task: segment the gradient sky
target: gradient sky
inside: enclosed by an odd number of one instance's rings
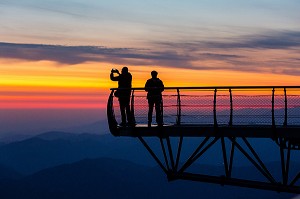
[[[69,109],[99,110],[104,111],[107,96],[110,87],[117,87],[116,83],[109,80],[110,69],[128,66],[133,76],[133,87],[142,87],[149,76],[150,71],[154,69],[158,71],[166,86],[200,86],[223,85],[299,85],[300,67],[300,0],[195,0],[129,0],[125,1],[115,0],[0,0],[0,111],[14,109],[12,113],[16,114],[15,110],[50,109],[60,109],[65,112]],[[7,123],[2,121],[2,126]]]

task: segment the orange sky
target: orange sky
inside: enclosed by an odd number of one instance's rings
[[[93,62],[71,65],[60,65],[54,62],[48,61],[35,61],[7,60],[1,59],[0,64],[1,77],[0,82],[0,91],[1,95],[0,104],[0,109],[22,108],[20,109],[43,108],[105,108],[110,87],[117,87],[117,83],[109,80],[110,69],[114,67],[120,70],[122,66],[109,63]],[[166,87],[183,86],[226,86],[255,85],[298,85],[299,80],[298,76],[264,73],[244,72],[217,70],[205,70],[177,69],[165,67],[137,66],[128,66],[133,76],[133,87],[143,87],[146,80],[149,78],[151,69],[159,71],[159,76],[164,82]]]

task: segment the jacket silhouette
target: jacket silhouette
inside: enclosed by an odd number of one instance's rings
[[[148,125],[150,128],[152,121],[152,117],[154,105],[155,105],[156,115],[156,121],[159,127],[163,125],[163,120],[162,93],[164,90],[164,85],[162,81],[158,78],[157,77],[158,73],[156,71],[152,71],[151,74],[152,78],[147,80],[146,84],[145,85],[145,91],[148,91],[147,96],[149,108],[148,115]]]

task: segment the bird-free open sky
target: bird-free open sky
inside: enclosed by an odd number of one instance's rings
[[[92,110],[104,111],[107,96],[110,87],[117,87],[116,83],[109,80],[110,68],[121,68],[126,65],[133,74],[133,87],[141,87],[149,77],[151,70],[157,70],[166,86],[282,85],[299,85],[300,66],[300,0],[290,0],[176,0],[71,0],[0,0],[0,115],[2,119],[8,114],[8,110],[27,110],[27,114],[36,109],[57,109],[63,111],[73,109]],[[60,117],[51,113],[49,117]],[[8,123],[2,120],[4,126]],[[1,113],[5,109],[5,116]]]

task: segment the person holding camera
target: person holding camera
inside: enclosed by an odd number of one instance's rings
[[[121,120],[120,126],[124,127],[128,124],[129,125],[133,122],[131,120],[130,103],[130,99],[132,83],[132,76],[129,72],[127,67],[123,67],[121,73],[116,69],[112,69],[110,75],[110,79],[113,81],[118,81],[118,89],[119,90],[115,91],[115,96],[118,97],[120,107],[121,117],[122,122]],[[127,120],[128,123],[127,123],[126,122],[126,118]],[[117,74],[117,76],[114,75]]]

